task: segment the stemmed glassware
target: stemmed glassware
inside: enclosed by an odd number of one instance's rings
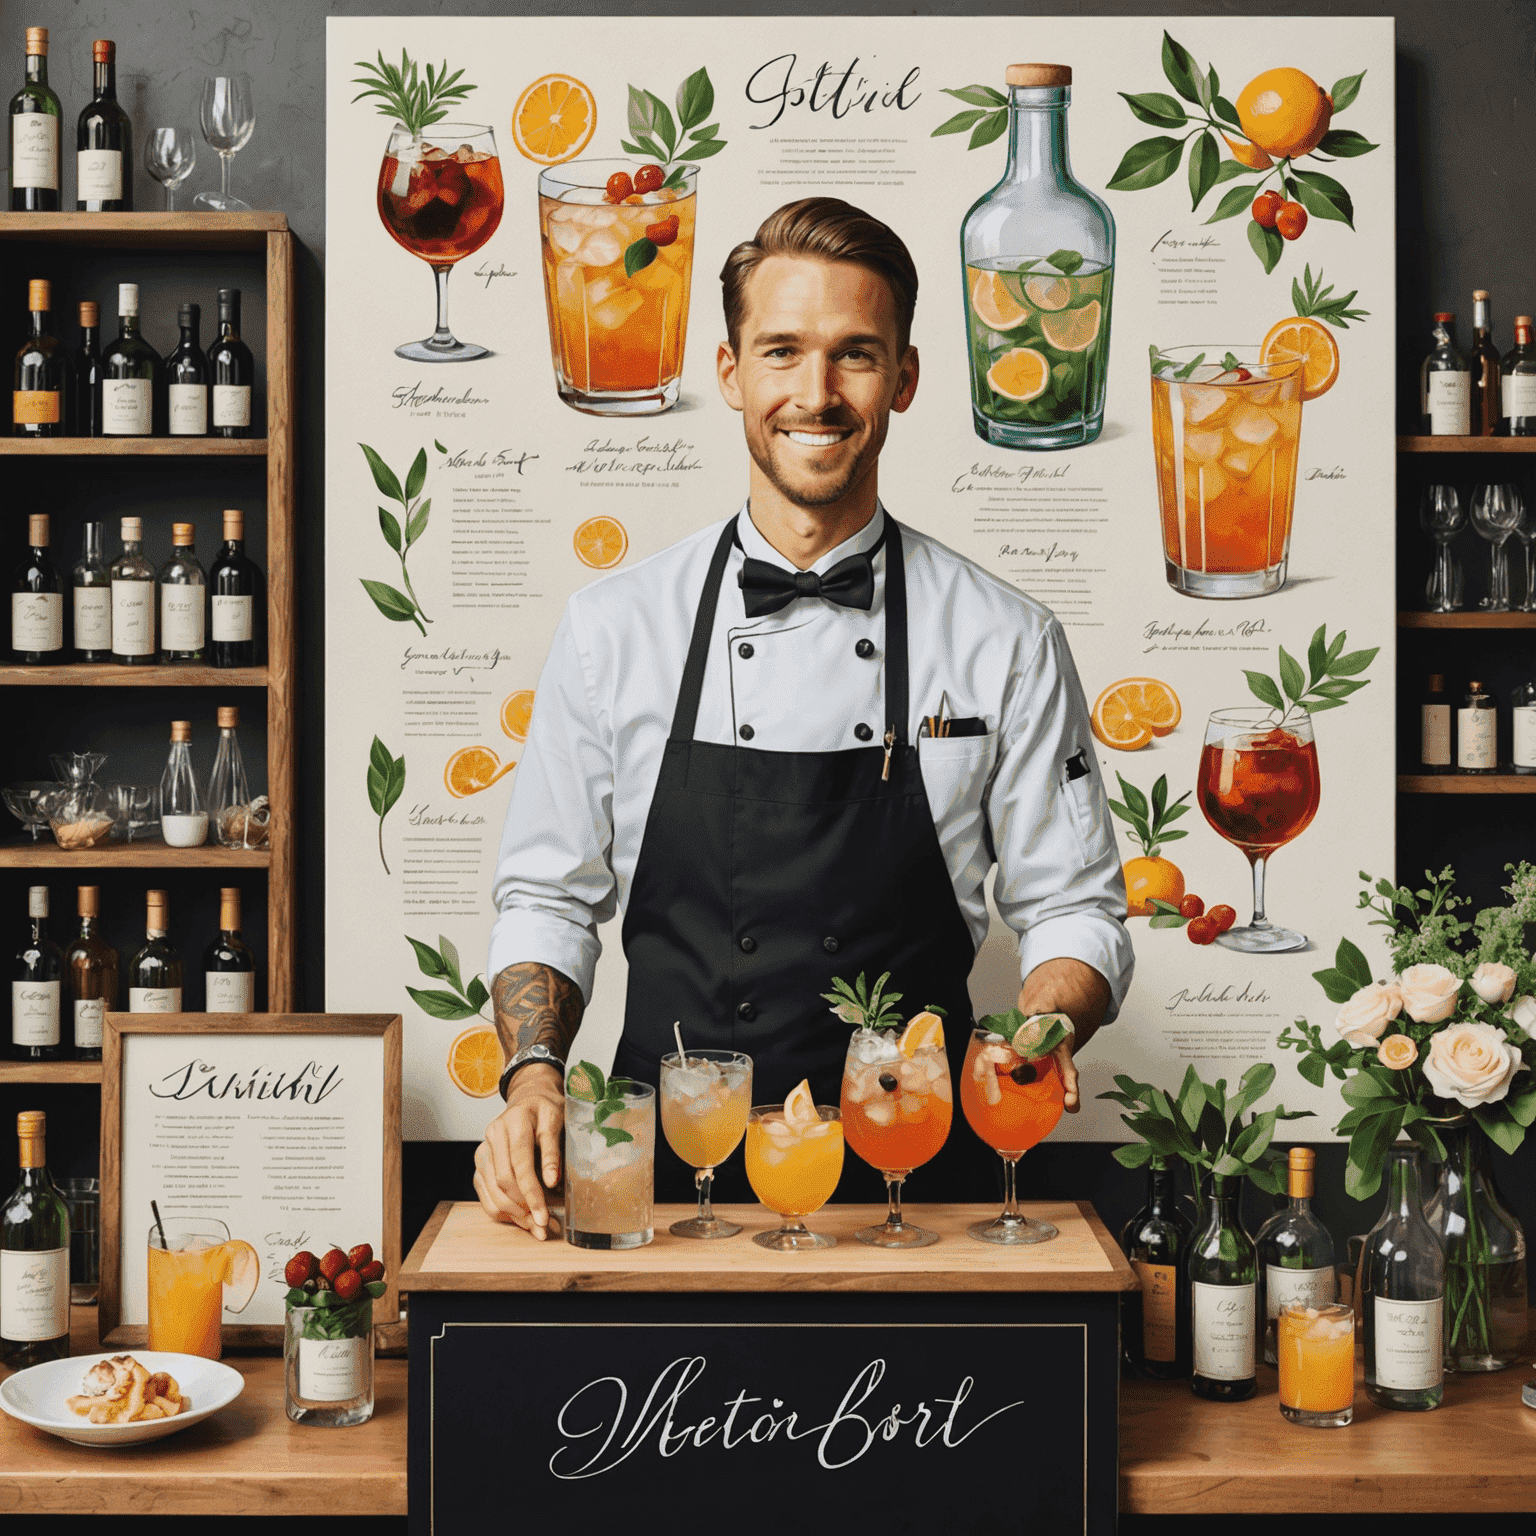
[[[200,193],[194,200],[195,205],[217,211],[247,211],[251,205],[230,194],[230,170],[232,158],[250,139],[257,121],[250,79],[244,74],[210,76],[204,83],[201,105],[201,125],[204,138],[221,156],[221,193]]]
[[[723,1050],[692,1050],[685,1056],[672,1052],[660,1061],[660,1102],[662,1127],[666,1140],[679,1159],[695,1169],[699,1208],[695,1217],[673,1223],[669,1229],[673,1236],[702,1239],[726,1238],[742,1231],[740,1225],[715,1217],[710,1199],[714,1169],[733,1153],[745,1135],[751,1104],[752,1064],[750,1056]]]
[[[151,176],[165,188],[165,211],[175,211],[175,192],[190,175],[196,163],[196,141],[191,129],[184,127],[160,127],[149,130],[144,142],[144,164]]]
[[[842,1171],[844,1151],[843,1125],[837,1107],[812,1104],[809,1084],[804,1082],[791,1093],[784,1105],[752,1106],[746,1136],[745,1168],[750,1186],[762,1204],[785,1220],[776,1230],[755,1233],[752,1242],[773,1251],[792,1252],[831,1248],[837,1238],[808,1230],[803,1218],[818,1211],[834,1193]]]
[[[1476,532],[1491,544],[1489,596],[1479,604],[1486,612],[1507,612],[1511,607],[1505,545],[1523,519],[1523,504],[1516,488],[1509,484],[1483,484],[1474,491],[1471,504],[1471,521]]]
[[[1420,505],[1420,521],[1422,529],[1435,543],[1435,562],[1426,585],[1427,608],[1432,612],[1451,612],[1461,609],[1463,594],[1463,573],[1459,562],[1450,550],[1451,543],[1466,524],[1466,514],[1456,487],[1444,484],[1431,484],[1425,488]]]
[[[1524,544],[1524,593],[1520,611],[1531,612],[1536,610],[1536,559],[1533,555],[1533,546],[1536,542],[1536,522],[1525,505],[1522,497],[1516,492],[1521,508],[1521,519],[1514,532]]]

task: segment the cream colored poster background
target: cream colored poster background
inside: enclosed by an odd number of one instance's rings
[[[1172,19],[1165,24],[1202,64],[1215,63],[1229,98],[1262,69],[1294,65],[1324,85],[1365,70],[1360,96],[1339,121],[1381,147],[1330,167],[1354,197],[1355,230],[1316,218],[1268,277],[1247,244],[1245,218],[1206,225],[1222,187],[1193,214],[1185,171],[1149,191],[1104,192],[1128,146],[1165,131],[1137,122],[1118,93],[1169,92],[1160,63],[1164,19],[465,19],[426,17],[329,21],[327,287],[327,1008],[405,1013],[406,1137],[476,1139],[498,1102],[461,1093],[445,1066],[453,1040],[477,1021],[430,1018],[404,990],[446,986],[423,975],[407,937],[457,948],[464,988],[485,965],[492,872],[512,776],[460,798],[445,787],[445,763],[467,745],[514,764],[522,747],[500,724],[504,699],[534,685],[567,595],[597,575],[575,556],[572,533],[594,515],[622,522],[632,563],[737,508],[748,464],[738,420],[717,395],[713,358],[723,334],[717,276],[726,253],[779,204],[813,193],[844,197],[890,223],[910,246],[922,279],[914,330],[923,373],[914,408],[894,421],[881,464],[881,492],[892,512],[1050,604],[1065,624],[1089,700],[1119,678],[1150,674],[1172,685],[1183,703],[1180,728],[1140,752],[1098,752],[1110,789],[1118,769],[1145,791],[1166,772],[1172,797],[1194,787],[1205,720],[1214,708],[1252,704],[1243,669],[1278,672],[1277,645],[1300,657],[1319,624],[1382,651],[1350,705],[1316,717],[1322,805],[1312,826],[1271,861],[1268,915],[1311,936],[1310,952],[1248,957],[1132,921],[1139,968],[1126,1010],[1084,1058],[1090,1097],[1117,1069],[1172,1084],[1191,1060],[1212,1077],[1273,1054],[1273,1037],[1295,1014],[1329,1012],[1310,973],[1328,963],[1341,934],[1380,954],[1355,905],[1357,871],[1393,869],[1393,24],[1383,19]],[[681,406],[661,417],[604,420],[569,410],[555,395],[542,288],[535,165],[514,147],[509,116],[524,87],[548,72],[573,73],[594,91],[599,121],[585,156],[620,156],[631,82],[671,103],[680,82],[703,65],[709,71],[724,150],[700,165],[691,316]],[[958,232],[968,208],[1003,176],[1007,139],[970,152],[966,135],[930,136],[963,105],[941,88],[1002,82],[1011,59],[1071,64],[1070,152],[1076,178],[1105,197],[1118,227],[1105,431],[1089,448],[1033,454],[989,446],[972,432]],[[1235,602],[1192,601],[1165,583],[1151,445],[1147,347],[1254,345],[1292,310],[1291,283],[1308,263],[1371,315],[1340,332],[1341,381],[1304,411],[1289,584],[1278,595]],[[452,274],[450,320],[457,336],[492,348],[484,361],[421,366],[393,353],[432,329],[432,274],[385,233],[374,198],[390,122],[356,95],[354,62],[405,51],[422,65],[444,61],[477,87],[453,118],[493,125],[506,187],[499,231]],[[360,578],[401,585],[360,443],[370,444],[400,477],[424,447],[432,514],[408,567],[429,635],[380,615]],[[1191,834],[1167,850],[1202,897],[1251,913],[1248,864],[1193,811],[1181,823]],[[606,1065],[621,1025],[625,965],[613,922],[578,1051]],[[971,978],[977,1012],[1009,1005],[1017,989],[1014,938],[997,922]],[[366,790],[374,737],[405,761],[405,789],[381,829]],[[1116,1112],[1091,1100],[1056,1135],[1120,1139]],[[1284,1057],[1279,1084],[1287,1104],[1331,1111],[1335,1095],[1308,1089]]]

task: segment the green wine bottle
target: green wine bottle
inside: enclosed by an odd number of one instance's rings
[[[1192,1389],[1196,1395],[1219,1401],[1239,1401],[1253,1396],[1256,1389],[1257,1267],[1254,1245],[1242,1225],[1240,1209],[1244,1179],[1212,1175],[1205,1229],[1194,1239],[1188,1266],[1191,1297],[1191,1325],[1193,1349]]]
[[[69,1353],[69,1213],[47,1170],[45,1154],[45,1113],[25,1110],[18,1115],[20,1181],[0,1212],[0,1359],[14,1370],[66,1357]]]

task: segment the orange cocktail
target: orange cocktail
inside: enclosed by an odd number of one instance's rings
[[[744,1137],[751,1105],[752,1061],[744,1054],[720,1050],[695,1050],[684,1057],[674,1052],[662,1057],[660,1064],[660,1098],[662,1127],[667,1143],[678,1157],[696,1170],[698,1209],[694,1217],[671,1224],[671,1235],[710,1240],[740,1233],[740,1225],[719,1219],[713,1212],[710,1194],[714,1169],[733,1153]]]
[[[753,1106],[746,1132],[745,1169],[752,1189],[764,1206],[789,1219],[776,1231],[754,1234],[753,1242],[779,1252],[834,1247],[837,1239],[808,1231],[802,1218],[820,1209],[835,1191],[843,1166],[844,1138],[838,1109],[828,1106],[807,1106],[808,1114],[794,1114],[794,1094],[786,1106]]]
[[[148,1240],[148,1349],[191,1354],[214,1360],[221,1358],[221,1312],[242,1312],[254,1294],[260,1271],[258,1253],[246,1242],[231,1239],[223,1223],[210,1218],[152,1225]]]
[[[1352,1307],[1336,1303],[1320,1308],[1297,1305],[1283,1307],[1278,1316],[1277,1347],[1280,1410],[1289,1420],[1314,1427],[1340,1427],[1352,1421],[1355,1380],[1354,1317]]]

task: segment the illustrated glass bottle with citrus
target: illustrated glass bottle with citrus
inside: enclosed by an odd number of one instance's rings
[[[1091,443],[1102,429],[1109,346],[1116,227],[1106,203],[1073,178],[1068,156],[1067,115],[1073,74],[1069,66],[1015,63],[1007,67],[1009,139],[1006,174],[966,214],[961,235],[974,427],[979,437],[999,446],[1023,449],[1057,449]]]

